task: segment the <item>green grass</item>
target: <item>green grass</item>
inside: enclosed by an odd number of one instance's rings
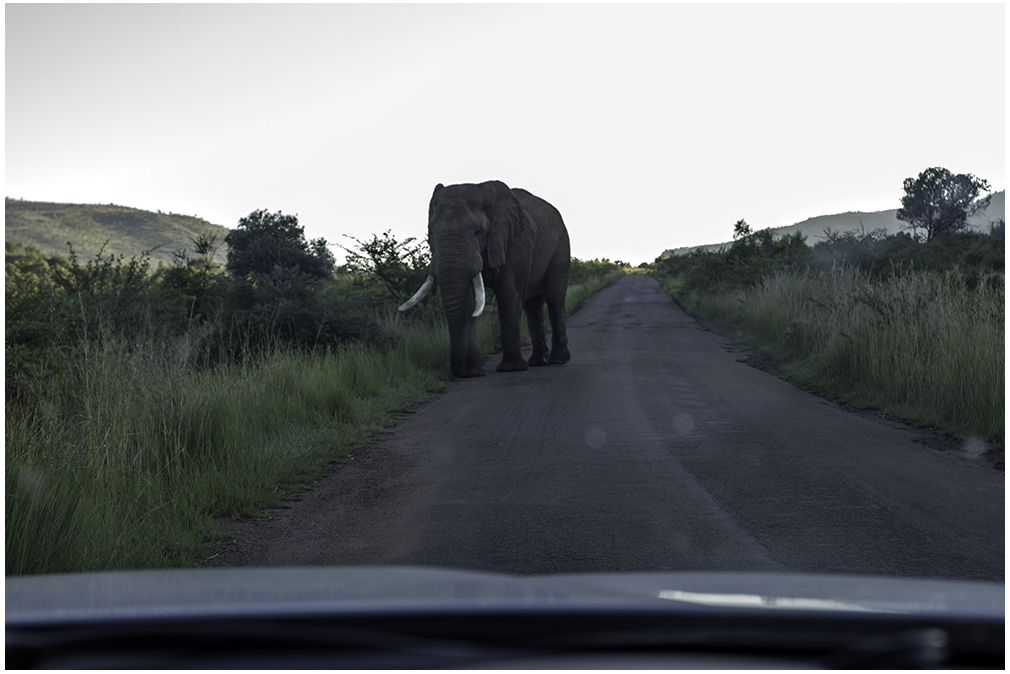
[[[82,344],[77,352],[54,349],[49,358],[20,373],[16,387],[8,382],[5,410],[5,574],[9,575],[192,566],[210,544],[226,535],[214,522],[221,515],[253,515],[300,491],[333,461],[340,461],[449,381],[449,338],[443,320],[426,323],[406,320],[393,310],[383,320],[391,345],[381,349],[352,345],[328,352],[307,353],[281,347],[247,365],[224,365],[202,371],[175,354],[184,351],[151,338],[138,343],[109,338]],[[478,339],[485,356],[498,347],[498,320],[493,303],[478,322]],[[586,297],[591,283],[572,289],[572,297]]]
[[[445,384],[445,375],[434,363],[441,355],[420,330],[404,331],[396,346],[383,352],[353,346],[323,355],[278,350],[252,367],[229,366],[206,372],[110,340],[70,367],[56,382],[64,394],[28,410],[7,408],[6,443],[6,574],[161,567],[192,563],[207,542],[220,534],[211,519],[219,514],[251,514],[274,504],[320,474],[324,464],[343,458],[402,412]]]
[[[883,280],[875,280],[854,268],[838,267],[828,270],[781,273],[764,278],[755,288],[730,292],[714,297],[687,293],[674,281],[664,285],[690,313],[735,325],[745,343],[760,349],[778,361],[787,377],[855,406],[882,410],[889,415],[940,428],[959,437],[978,436],[1002,447],[1004,435],[1005,378],[1004,361],[1005,290],[1003,274],[984,276],[973,289],[958,270],[945,273],[903,271]]]

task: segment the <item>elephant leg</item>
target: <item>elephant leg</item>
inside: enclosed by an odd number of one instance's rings
[[[521,304],[511,293],[496,293],[498,305],[500,324],[500,335],[503,357],[497,368],[498,372],[524,371],[528,369],[528,364],[522,356],[520,344],[520,336]]]
[[[540,366],[549,365],[544,318],[544,298],[538,296],[526,301],[525,309],[532,345],[532,354],[527,363],[531,366]]]
[[[570,353],[567,345],[568,343],[565,306],[567,283],[565,279],[565,282],[556,284],[550,289],[547,304],[552,329],[551,350],[548,360],[549,364],[564,364],[570,361]]]

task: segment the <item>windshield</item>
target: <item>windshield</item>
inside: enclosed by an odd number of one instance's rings
[[[418,567],[521,575],[654,572],[802,574],[1004,582],[1004,469],[1004,7],[1000,5],[556,5],[8,5],[6,12],[5,528],[7,577],[155,569],[263,567]],[[845,608],[858,600],[682,587],[653,596],[692,605]]]

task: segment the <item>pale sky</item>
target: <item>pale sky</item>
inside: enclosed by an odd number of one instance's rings
[[[997,190],[1005,189],[1005,9],[1003,4],[789,5],[5,5],[5,196],[68,203],[105,203],[198,216],[229,228],[256,208],[298,215],[308,237],[338,243],[391,229],[397,237],[425,237],[428,200],[435,185],[497,179],[529,190],[555,204],[567,222],[574,256],[650,263],[667,248],[727,241],[740,217],[758,228],[784,226],[818,215],[898,208],[902,181],[933,165],[985,178]]]

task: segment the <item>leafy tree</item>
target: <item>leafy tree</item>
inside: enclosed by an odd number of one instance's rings
[[[418,242],[411,236],[399,243],[388,229],[381,237],[373,234],[371,240],[365,241],[345,235],[357,244],[352,248],[341,246],[347,253],[346,268],[352,272],[359,272],[376,279],[384,286],[393,300],[400,303],[412,296],[422,284],[429,273],[430,255],[426,242]]]
[[[254,274],[277,277],[287,271],[293,271],[316,278],[326,278],[332,275],[336,262],[323,237],[306,242],[303,227],[298,224],[297,216],[258,210],[239,220],[238,228],[230,232],[224,239],[228,247],[226,270],[235,276],[246,277]]]
[[[226,268],[230,275],[218,287],[212,286],[211,299],[221,296],[221,308],[216,317],[215,328],[221,331],[213,358],[245,357],[282,344],[308,349],[332,347],[344,341],[357,339],[378,344],[383,338],[367,298],[344,290],[334,277],[335,260],[324,238],[307,241],[296,216],[259,210],[240,220],[238,228],[229,233],[225,240],[229,247]]]
[[[921,172],[917,178],[907,178],[902,185],[905,193],[901,200],[902,207],[897,212],[897,218],[907,223],[917,238],[919,228],[924,230],[927,243],[937,237],[966,229],[968,217],[988,206],[990,197],[978,198],[980,191],[990,191],[990,183],[971,174],[953,174],[945,168],[933,167]]]

